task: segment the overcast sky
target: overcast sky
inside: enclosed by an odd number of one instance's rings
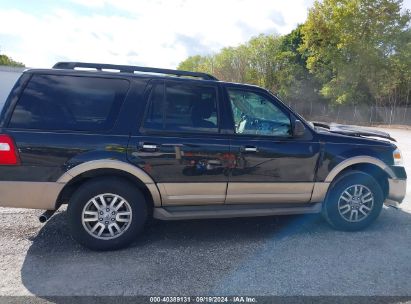
[[[287,34],[299,23],[303,23],[306,18],[308,9],[314,0],[145,0],[37,0],[0,0],[0,52],[9,55],[14,59],[22,62],[31,67],[51,67],[56,61],[86,61],[174,68],[188,56],[198,54],[210,54],[226,46],[235,46],[261,33]],[[404,0],[404,7],[411,8],[411,0]]]

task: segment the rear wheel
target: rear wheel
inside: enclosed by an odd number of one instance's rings
[[[68,206],[68,219],[73,238],[84,246],[93,250],[115,250],[126,246],[131,243],[143,228],[147,218],[147,206],[144,197],[138,189],[138,188],[126,180],[115,178],[97,178],[85,183],[73,195]]]
[[[351,171],[346,173],[332,183],[323,208],[323,215],[330,225],[339,230],[352,231],[360,230],[370,225],[378,216],[382,209],[384,199],[383,192],[379,184],[371,175],[358,171]]]

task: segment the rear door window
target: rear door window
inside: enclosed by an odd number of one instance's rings
[[[218,132],[218,120],[217,91],[215,87],[211,86],[204,86],[195,84],[175,83],[171,82],[164,85],[159,83],[153,87],[149,99],[149,106],[145,116],[144,128],[149,129],[158,129],[166,131],[201,132]]]
[[[57,75],[42,75],[34,74],[19,100],[12,115],[9,125],[10,128],[49,130],[96,131],[105,130],[110,129],[113,125],[129,87],[129,81],[121,79],[110,79],[94,77],[63,76]]]

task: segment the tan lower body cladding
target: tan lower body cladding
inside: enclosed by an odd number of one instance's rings
[[[315,195],[316,202],[320,202],[325,195],[328,188],[329,183],[227,183],[161,183],[157,184],[159,190],[162,198],[162,202],[164,206],[188,205],[234,204],[272,203],[309,203],[313,194]]]
[[[310,201],[314,183],[229,183],[228,185],[226,201],[227,204],[237,204],[260,203],[307,203]]]
[[[224,182],[220,183],[161,183],[157,184],[159,190],[161,194],[162,201],[162,205],[166,206],[179,205],[201,205],[220,204],[224,204],[227,186],[227,183]]]
[[[0,205],[3,207],[24,208],[41,209],[51,210],[55,209],[56,200],[60,192],[63,188],[65,184],[64,183],[48,182],[26,182],[6,181],[2,181],[0,184]]]
[[[328,183],[233,183],[229,184],[224,183],[159,183],[157,186],[161,194],[161,199],[159,194],[153,197],[155,207],[168,206],[230,204],[284,203],[295,203],[322,202],[328,189]],[[51,210],[55,209],[55,205],[59,194],[66,183],[50,182],[14,182],[4,181],[0,183],[0,206],[4,207],[23,208],[42,209]],[[155,184],[147,184],[150,189],[151,193],[157,193]]]

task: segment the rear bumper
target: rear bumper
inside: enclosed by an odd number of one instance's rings
[[[402,203],[402,202],[406,195],[406,191],[407,181],[406,179],[388,179],[388,186],[389,186],[387,198],[385,202],[385,204],[390,205],[396,205]]]
[[[56,207],[56,201],[65,184],[64,183],[50,182],[28,182],[6,181],[0,181],[0,206],[3,207],[22,208],[41,209],[54,210]]]

